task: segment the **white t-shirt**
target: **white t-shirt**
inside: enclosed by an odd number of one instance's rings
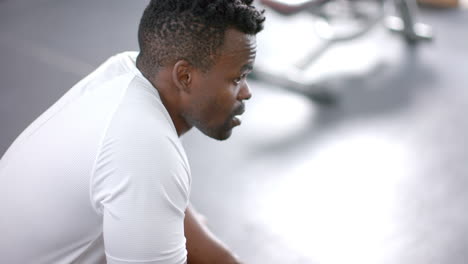
[[[156,90],[135,66],[136,52],[125,52],[112,57],[96,70],[78,83],[27,128],[10,147],[0,161],[0,263],[16,264],[87,263],[185,263],[187,254],[184,233],[184,213],[188,204],[191,181],[189,164],[173,123]]]

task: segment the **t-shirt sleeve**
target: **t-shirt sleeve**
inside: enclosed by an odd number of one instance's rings
[[[187,254],[184,232],[184,217],[189,198],[190,172],[179,147],[175,141],[166,135],[157,133],[149,135],[147,131],[132,130],[132,134],[127,136],[117,134],[117,136],[109,135],[104,139],[97,159],[91,186],[91,198],[94,208],[103,216],[103,234],[107,263],[152,263],[156,264],[185,263]]]

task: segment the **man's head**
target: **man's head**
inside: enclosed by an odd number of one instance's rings
[[[190,127],[194,126],[210,137],[218,139],[225,139],[230,136],[232,128],[240,123],[234,116],[243,113],[243,100],[249,99],[251,95],[245,79],[247,74],[251,71],[255,57],[255,35],[262,30],[264,18],[263,13],[256,10],[252,4],[252,0],[152,0],[145,10],[141,20],[138,35],[140,50],[138,61],[139,68],[144,70],[145,76],[157,76],[161,71],[171,72],[170,78],[166,78],[178,92],[177,106],[165,106],[171,108],[177,108],[177,113],[172,113],[171,118],[180,118]]]

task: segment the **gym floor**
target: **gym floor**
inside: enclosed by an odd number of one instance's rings
[[[301,94],[257,80],[249,82],[254,95],[248,103],[242,126],[236,129],[231,139],[224,142],[214,141],[194,130],[182,137],[192,167],[193,181],[191,198],[194,205],[206,218],[211,229],[247,263],[296,264],[308,263],[333,264],[349,263],[370,264],[462,264],[468,261],[468,215],[465,211],[468,200],[468,72],[468,9],[428,9],[421,9],[419,20],[433,26],[435,41],[408,46],[399,35],[391,34],[380,24],[360,39],[334,45],[306,70],[308,78],[325,86],[337,98],[334,104],[319,104]],[[137,49],[136,32],[138,21],[146,1],[105,0],[101,1],[14,0],[0,0],[0,150],[1,156],[21,131],[74,84],[110,56],[121,51]],[[308,48],[320,43],[320,39],[312,40],[307,17],[299,16],[285,18],[267,10],[266,30],[258,36],[259,53],[257,63],[280,75],[285,72],[283,60],[304,56]]]

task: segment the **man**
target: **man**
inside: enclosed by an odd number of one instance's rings
[[[194,126],[210,137],[221,140],[229,138],[233,128],[241,124],[239,117],[244,111],[244,101],[252,97],[245,78],[252,69],[255,57],[255,35],[263,28],[264,16],[252,4],[252,0],[153,0],[144,11],[138,33],[140,53],[127,52],[114,56],[77,84],[27,128],[14,142],[0,161],[0,263],[176,263],[238,263],[236,257],[203,226],[188,205],[191,180],[190,169],[179,137]]]

